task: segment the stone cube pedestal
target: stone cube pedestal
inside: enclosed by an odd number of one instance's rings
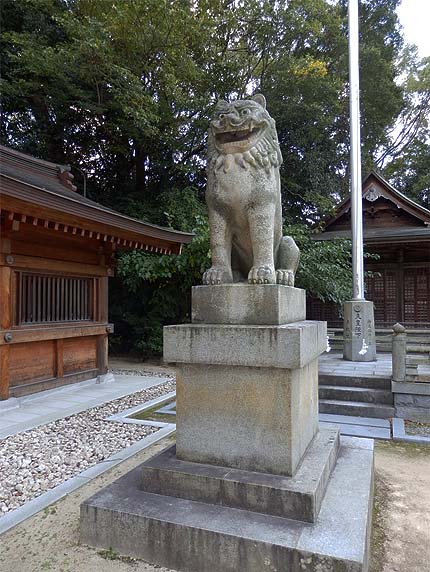
[[[303,455],[318,430],[318,374],[317,357],[326,347],[326,323],[306,321],[282,326],[185,325],[165,327],[164,332],[164,353],[166,361],[177,363],[177,455],[179,459],[275,474],[293,475]]]
[[[265,325],[277,325],[302,321],[306,319],[306,292],[302,289],[275,284],[225,284],[214,286],[197,286],[192,289],[192,323],[216,324]]]

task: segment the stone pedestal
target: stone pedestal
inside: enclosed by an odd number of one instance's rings
[[[88,500],[81,506],[81,540],[91,545],[108,548],[183,572],[367,572],[373,476],[373,442],[355,439],[339,440],[339,431],[333,427],[318,431],[318,356],[326,347],[326,323],[304,320],[304,293],[297,289],[278,285],[262,286],[235,285],[231,286],[207,286],[193,290],[193,324],[165,327],[164,332],[164,358],[177,367],[177,446],[166,450]]]
[[[215,286],[198,286],[193,288],[192,297],[192,322],[210,324],[277,325],[306,320],[306,292],[302,289],[274,284],[224,284]]]
[[[358,362],[363,362],[376,361],[376,345],[374,319],[374,309],[373,302],[364,300],[354,301],[344,302],[344,349],[343,356],[346,360]]]

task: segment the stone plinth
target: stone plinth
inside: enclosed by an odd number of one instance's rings
[[[327,333],[326,322],[304,321],[280,326],[251,326],[229,325],[191,324],[168,326],[164,328],[164,361],[168,363],[186,363],[216,365],[262,367],[292,369],[300,369],[318,357],[327,348]]]
[[[318,373],[317,360],[313,359],[306,367],[293,370],[273,368],[192,364],[177,364],[177,455],[179,459],[280,475],[293,475],[303,455],[318,430]]]
[[[164,361],[175,363],[177,372],[177,444],[96,494],[81,506],[81,541],[93,546],[107,548],[182,572],[368,572],[368,554],[371,524],[373,484],[373,441],[341,438],[336,428],[318,430],[318,357],[326,348],[326,323],[304,321],[302,292],[293,288],[264,285],[219,285],[193,291],[193,324],[164,327]]]
[[[307,522],[316,522],[332,470],[336,462],[339,448],[339,433],[337,429],[324,428],[317,434],[294,477],[287,477],[240,470],[184,461],[177,458],[175,445],[168,448],[142,465],[142,489],[148,492],[225,506]]]
[[[306,317],[306,295],[305,290],[277,284],[224,284],[212,286],[197,286],[192,288],[192,323],[219,324],[260,325],[277,325],[303,321]]]
[[[344,348],[343,357],[347,360],[357,362],[363,362],[376,361],[376,345],[374,321],[374,309],[373,302],[362,300],[357,301],[348,301],[344,303]]]
[[[329,480],[316,522],[312,523],[241,509],[144,491],[141,487],[142,468],[135,469],[96,494],[81,505],[81,542],[99,548],[116,550],[122,554],[143,559],[155,564],[183,572],[368,572],[373,488],[373,440],[342,438],[338,460]]]
[[[326,348],[326,326],[324,322],[307,321],[283,326],[192,325],[172,326],[164,328],[164,360],[177,363],[177,457],[184,460],[276,474],[293,475],[303,455],[318,430],[318,373],[317,356]]]

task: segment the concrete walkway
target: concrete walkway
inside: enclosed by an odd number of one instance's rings
[[[165,382],[167,378],[156,376],[145,376],[115,375],[115,381],[102,383],[97,383],[95,379],[72,385],[46,391],[20,398],[13,398],[0,403],[0,440],[9,436],[63,418],[116,399]]]
[[[332,351],[327,353],[323,353],[319,359],[319,373],[343,376],[357,376],[368,377],[372,376],[383,377],[391,377],[392,369],[392,357],[390,353],[378,353],[376,362],[352,362],[343,359],[342,353]]]

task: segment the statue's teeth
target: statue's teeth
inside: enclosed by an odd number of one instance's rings
[[[224,171],[225,173],[229,170],[232,165],[234,161],[234,159],[233,155],[229,154],[227,154],[226,156],[225,154],[224,165]]]
[[[246,169],[247,167],[245,162],[244,162],[242,154],[237,153],[237,154],[234,155],[235,162],[241,167]]]

